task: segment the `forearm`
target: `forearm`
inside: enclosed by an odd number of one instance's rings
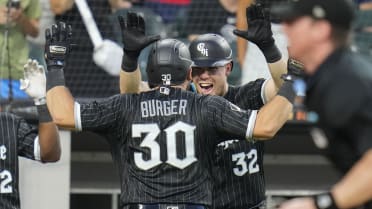
[[[24,14],[20,14],[20,15],[16,21],[17,24],[21,26],[22,30],[24,33],[24,34],[28,35],[32,37],[34,37],[38,36],[39,32],[39,20],[34,19],[30,19],[26,16]]]
[[[362,157],[343,178],[333,188],[331,192],[334,197],[337,206],[342,209],[357,207],[370,200],[372,200],[372,154],[372,148],[362,156]]]
[[[263,140],[272,138],[279,130],[285,123],[287,121],[292,110],[292,104],[285,98],[281,96],[276,96],[268,103],[260,109],[257,115],[254,129],[253,134],[254,137]]]
[[[237,20],[236,25],[237,29],[242,30],[247,30],[248,26],[247,27],[246,16],[246,11],[245,13],[246,7],[247,7],[251,4],[251,0],[239,0],[238,3],[238,9],[236,14]],[[246,39],[238,37],[237,38],[237,55],[239,63],[242,66],[244,63],[245,56],[247,49],[247,43]]]
[[[276,89],[275,93],[277,92],[283,83],[284,82],[282,78],[281,80],[281,75],[286,74],[287,74],[287,60],[282,57],[281,58],[281,59],[276,62],[272,63],[268,63],[269,70],[272,78],[274,82]]]
[[[120,75],[120,92],[121,94],[128,93],[138,93],[142,90],[140,89],[141,77],[141,73],[138,67],[136,70],[132,72],[128,72],[121,70]]]
[[[47,104],[50,112],[52,116],[54,123],[63,128],[72,129],[76,128],[75,127],[74,110],[74,99],[68,89],[64,86],[56,86],[47,91],[46,97],[47,99]]]
[[[39,140],[41,155],[41,160],[44,162],[54,162],[59,160],[60,158],[61,152],[59,136],[57,127],[56,126],[53,122],[42,122],[44,123],[39,123]]]

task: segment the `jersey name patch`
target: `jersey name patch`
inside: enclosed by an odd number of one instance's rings
[[[142,118],[158,116],[162,116],[181,115],[186,115],[187,100],[182,99],[180,100],[174,100],[166,101],[156,100],[152,100],[142,101],[141,104],[141,116]]]

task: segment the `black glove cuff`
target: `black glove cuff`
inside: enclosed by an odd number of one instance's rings
[[[328,193],[324,193],[313,196],[314,202],[317,209],[339,209],[339,208],[336,204],[333,196],[331,192],[326,192]]]
[[[121,67],[123,71],[128,72],[133,72],[137,69],[138,63],[138,54],[137,56],[135,55],[131,56],[124,52],[123,59],[122,58],[122,63]]]
[[[282,55],[280,51],[275,44],[274,40],[272,43],[258,46],[264,55],[267,62],[269,63],[273,63],[279,61],[281,59]]]
[[[48,65],[48,72],[46,76],[47,80],[46,85],[46,91],[47,91],[56,86],[65,86],[65,81],[63,68],[59,67],[49,67]]]
[[[285,97],[289,102],[293,104],[296,96],[296,94],[293,87],[293,82],[289,81],[285,81],[281,87],[278,92],[278,95]]]
[[[52,122],[53,121],[46,104],[42,104],[44,105],[39,105],[35,106],[37,107],[39,122],[40,123]]]

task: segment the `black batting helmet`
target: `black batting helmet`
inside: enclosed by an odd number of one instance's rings
[[[187,75],[192,64],[189,51],[186,45],[182,42],[175,39],[165,39],[155,42],[149,54],[147,66],[146,70],[148,78],[148,82],[150,86],[167,85],[178,85],[183,83],[187,79]]]
[[[230,46],[226,40],[222,36],[215,34],[210,33],[208,34],[204,34],[199,36],[194,40],[190,44],[189,48],[192,61],[194,62],[193,67],[216,67],[223,66],[228,63],[232,61],[233,57],[232,56],[232,50]]]

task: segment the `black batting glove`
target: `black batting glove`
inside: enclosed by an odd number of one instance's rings
[[[247,40],[257,45],[264,55],[268,63],[273,63],[281,59],[281,54],[278,48],[276,47],[271,28],[271,24],[269,12],[265,11],[261,4],[253,4],[246,8],[246,15],[248,27],[248,31],[243,31],[235,29],[234,34]]]
[[[122,36],[123,44],[124,48],[123,49],[124,52],[122,62],[122,70],[129,72],[134,72],[137,68],[138,62],[138,58],[142,49],[154,42],[160,39],[160,35],[146,36],[145,33],[145,22],[142,16],[134,12],[128,12],[125,20],[123,16],[117,16],[120,24]]]
[[[46,41],[45,48],[45,59],[48,71],[47,76],[47,80],[46,91],[56,86],[65,86],[65,81],[63,71],[67,57],[71,49],[71,42],[72,30],[70,25],[66,26],[65,22],[60,22],[57,24],[53,24],[51,28],[46,29],[45,34]]]

